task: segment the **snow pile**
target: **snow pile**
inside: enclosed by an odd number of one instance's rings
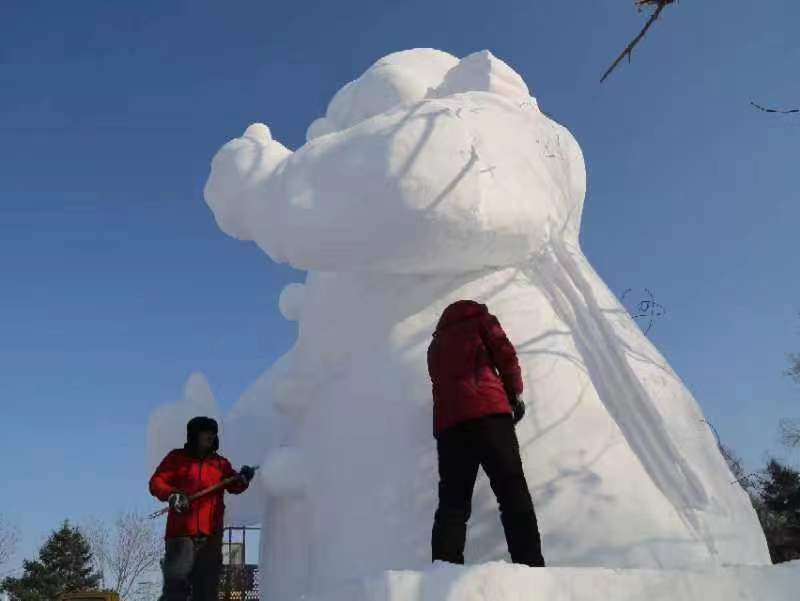
[[[387,572],[381,578],[362,581],[335,592],[316,597],[309,601],[594,601],[602,600],[629,601],[783,601],[794,600],[800,583],[800,562],[773,567],[735,567],[677,571],[671,570],[620,570],[588,568],[556,568],[536,569],[497,563],[468,568],[441,565],[427,572]]]
[[[459,59],[435,50],[415,50],[386,56],[336,94],[323,118],[309,127],[308,142],[294,152],[274,140],[267,125],[255,124],[216,153],[206,188],[206,200],[223,231],[255,243],[273,258],[309,270],[306,284],[287,287],[279,300],[282,315],[299,323],[299,336],[292,349],[253,384],[224,423],[223,451],[240,462],[263,456],[261,484],[246,496],[261,507],[263,595],[278,600],[325,593],[391,569],[420,570],[429,565],[430,529],[437,496],[437,470],[425,352],[439,315],[448,304],[464,297],[484,302],[497,314],[520,352],[528,414],[517,430],[542,533],[544,554],[549,566],[707,570],[687,573],[551,569],[536,572],[500,566],[465,571],[386,576],[397,586],[386,599],[479,599],[484,586],[493,599],[534,599],[527,591],[548,591],[541,598],[584,599],[605,587],[613,598],[706,598],[733,573],[745,588],[765,582],[760,569],[716,572],[716,565],[768,565],[766,542],[746,494],[735,484],[693,396],[631,319],[582,254],[578,238],[585,188],[585,167],[579,146],[568,130],[544,116],[519,74],[486,51]],[[467,547],[467,561],[479,563],[506,558],[505,541],[491,490],[483,475],[477,483]],[[252,509],[233,508],[230,520],[254,519]],[[684,586],[685,595],[662,596],[672,586]],[[419,582],[424,594],[401,592]],[[468,592],[448,597],[451,588]]]

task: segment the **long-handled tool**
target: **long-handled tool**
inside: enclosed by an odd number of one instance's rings
[[[200,498],[215,492],[225,487],[239,479],[244,478],[239,474],[226,478],[215,484],[193,494],[187,497],[190,503]],[[155,519],[165,514],[170,510],[169,505],[147,516],[150,519]],[[254,472],[258,470],[260,466],[253,466]]]

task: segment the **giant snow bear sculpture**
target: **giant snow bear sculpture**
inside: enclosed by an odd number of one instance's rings
[[[437,491],[436,453],[431,431],[431,394],[424,355],[438,317],[447,304],[464,297],[486,303],[498,315],[519,352],[525,378],[528,415],[518,427],[526,474],[535,501],[548,565],[674,567],[703,564],[766,564],[769,558],[764,538],[746,494],[735,484],[694,398],[601,280],[581,252],[578,239],[586,176],[581,150],[569,131],[543,114],[519,74],[486,51],[459,59],[438,50],[422,49],[387,55],[335,95],[324,116],[310,124],[307,143],[293,153],[273,138],[267,126],[257,123],[218,150],[204,194],[223,232],[255,243],[273,259],[309,271],[305,285],[293,284],[281,294],[281,313],[300,324],[297,342],[247,393],[226,425],[226,441],[264,454],[262,569],[266,599],[288,599],[388,569],[418,569],[430,562],[429,538]],[[505,540],[486,478],[478,482],[467,546],[468,562],[505,558]]]

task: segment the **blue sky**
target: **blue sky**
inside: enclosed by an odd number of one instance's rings
[[[292,148],[301,144],[307,124],[322,113],[333,92],[384,53],[429,45],[460,55],[487,47],[521,72],[544,109],[573,131],[585,153],[590,181],[582,233],[584,251],[614,291],[649,287],[668,311],[650,335],[694,393],[722,437],[755,468],[768,451],[781,453],[775,430],[780,417],[800,413],[800,388],[782,376],[786,352],[800,349],[800,280],[797,276],[800,117],[761,114],[748,104],[800,106],[799,4],[793,0],[688,0],[669,9],[632,59],[601,86],[598,77],[644,21],[628,0],[494,0],[419,0],[315,2],[143,0],[136,2],[11,0],[0,5],[0,398],[2,409],[0,512],[21,525],[21,556],[31,555],[46,534],[62,520],[111,515],[120,509],[149,509],[143,451],[146,421],[153,408],[177,397],[192,370],[204,371],[224,409],[293,342],[294,327],[279,316],[276,299],[282,287],[304,274],[271,262],[253,246],[228,239],[217,228],[201,196],[211,155],[252,121],[267,121],[276,137]]]

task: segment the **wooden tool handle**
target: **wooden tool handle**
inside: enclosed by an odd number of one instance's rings
[[[217,491],[227,486],[237,480],[244,477],[238,474],[227,478],[207,488],[188,496],[190,502],[194,501],[200,498]],[[167,506],[153,513],[148,516],[151,520],[167,513],[170,509],[169,504]]]

